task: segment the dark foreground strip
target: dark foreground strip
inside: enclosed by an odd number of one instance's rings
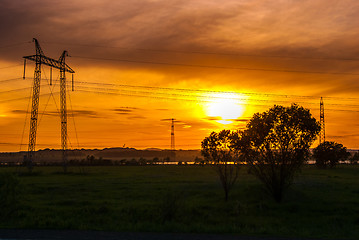
[[[26,240],[89,240],[305,240],[300,238],[267,238],[251,237],[227,235],[197,234],[168,233],[140,233],[118,232],[87,231],[67,230],[36,230],[14,229],[0,229],[0,240]]]

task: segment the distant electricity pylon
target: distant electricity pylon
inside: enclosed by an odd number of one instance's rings
[[[175,142],[174,127],[174,120],[176,119],[172,118],[171,121],[171,151],[175,151]]]
[[[61,126],[61,138],[62,156],[64,171],[65,173],[67,170],[67,157],[66,153],[67,147],[67,118],[66,95],[66,76],[64,72],[75,73],[65,62],[66,55],[68,57],[67,51],[64,51],[58,60],[53,59],[45,56],[36,38],[34,38],[36,53],[35,55],[24,56],[24,77],[25,79],[26,59],[27,59],[35,62],[34,79],[32,97],[32,104],[30,124],[28,151],[26,162],[26,164],[31,172],[33,166],[33,162],[35,158],[35,151],[36,139],[39,101],[40,90],[41,72],[41,65],[43,64],[51,67],[50,72],[52,75],[52,68],[60,69],[60,104]],[[73,76],[72,78],[72,87],[73,85]],[[50,76],[50,80],[52,80],[52,76]]]
[[[324,143],[325,141],[325,127],[324,110],[324,104],[323,99],[321,96],[320,105],[320,125],[321,127],[319,139],[319,144]]]

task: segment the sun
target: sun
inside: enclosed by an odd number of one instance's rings
[[[246,101],[246,96],[238,93],[214,93],[209,95],[209,101],[206,105],[206,112],[207,116],[216,119],[216,121],[222,124],[231,124],[236,119],[243,115],[245,109],[244,105]]]

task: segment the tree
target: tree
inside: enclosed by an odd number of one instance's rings
[[[236,133],[232,133],[230,130],[222,130],[220,133],[213,132],[207,137],[203,140],[201,144],[202,148],[202,154],[206,161],[207,161],[214,166],[219,178],[225,193],[225,200],[228,200],[229,193],[236,181],[238,177],[239,173],[239,167],[238,156],[232,147],[232,140]]]
[[[320,168],[325,168],[328,166],[331,168],[335,167],[340,161],[344,161],[345,160],[349,157],[350,153],[348,153],[346,147],[345,147],[341,144],[331,141],[325,141],[319,145],[315,148],[313,150],[313,156],[316,162],[316,166]]]
[[[359,152],[355,152],[351,158],[350,159],[350,163],[353,164],[358,164],[359,160]]]
[[[237,135],[234,146],[244,157],[246,161],[250,166],[250,172],[256,176],[264,185],[267,190],[274,198],[277,202],[281,202],[285,190],[292,184],[295,173],[299,170],[309,155],[309,148],[316,138],[320,130],[320,126],[316,119],[312,117],[310,111],[301,107],[294,103],[289,107],[285,107],[276,105],[265,112],[261,113],[255,113],[247,125],[247,127],[242,133]]]

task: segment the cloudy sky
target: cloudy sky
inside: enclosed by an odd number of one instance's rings
[[[23,68],[23,56],[35,54],[33,38],[37,38],[46,56],[57,59],[65,49],[70,53],[66,63],[75,70],[74,80],[74,91],[71,91],[71,75],[67,75],[68,82],[69,138],[71,148],[135,147],[140,148],[156,147],[161,148],[170,148],[170,119],[175,118],[176,149],[199,149],[201,140],[212,131],[243,128],[254,112],[263,112],[275,104],[288,105],[294,102],[310,109],[314,117],[319,118],[319,100],[323,96],[325,107],[326,139],[342,143],[349,148],[359,148],[359,30],[359,2],[355,0],[278,0],[274,1],[258,0],[196,0],[133,0],[129,1],[89,0],[85,1],[73,0],[54,1],[36,0],[0,0],[0,136],[0,151],[27,150],[29,123],[30,100],[34,63],[28,62],[26,70],[26,79],[22,80]],[[37,149],[60,147],[59,86],[59,73],[55,69],[52,74],[53,84],[49,86],[50,70],[44,66],[42,72]]]

